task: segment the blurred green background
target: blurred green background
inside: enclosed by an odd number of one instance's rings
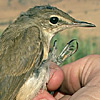
[[[57,46],[58,50],[57,48],[57,54],[59,54],[63,48],[64,48],[67,43],[68,42],[72,39],[77,39],[78,43],[78,48],[77,52],[67,59],[65,60],[63,64],[71,63],[72,62],[78,59],[91,54],[100,54],[100,37],[96,36],[90,36],[83,38],[79,36],[80,33],[78,29],[72,29],[70,30],[71,29],[67,30],[67,34],[60,34],[60,33],[55,36],[52,40],[51,45],[53,44],[54,40],[59,40],[57,42]]]

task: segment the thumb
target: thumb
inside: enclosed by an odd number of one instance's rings
[[[63,81],[64,77],[64,76],[63,72],[61,68],[58,67],[60,66],[58,66],[54,63],[52,62],[50,65],[50,76],[49,81],[47,85],[47,87],[49,91],[53,91],[59,88]]]

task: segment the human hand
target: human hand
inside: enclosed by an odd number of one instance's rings
[[[64,100],[99,100],[100,98],[100,55],[89,55],[74,62],[63,66],[62,67],[61,69],[56,65],[52,63],[51,66],[56,69],[53,69],[51,72],[51,73],[54,72],[54,73],[50,79],[48,84],[47,86],[48,90],[53,91],[53,90],[57,90],[57,92],[55,96],[54,97],[51,95],[46,91],[45,91],[37,96],[33,100]],[[55,72],[53,71],[55,70]]]

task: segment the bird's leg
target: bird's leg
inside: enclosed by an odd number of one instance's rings
[[[33,80],[35,80],[32,84],[33,88],[34,86],[34,92],[33,90],[34,97],[35,95],[35,94],[39,93],[40,90],[42,90],[40,93],[45,89],[46,89],[46,82],[47,84],[50,78],[50,67],[49,69],[50,63],[51,61],[56,63],[58,65],[62,64],[62,62],[70,56],[74,54],[77,50],[78,48],[78,44],[76,40],[77,39],[72,39],[72,40],[67,43],[67,44],[58,56],[56,55],[57,49],[57,48],[56,44],[57,40],[55,40],[53,46],[53,50],[51,51],[50,49],[48,59],[43,61],[40,65],[39,69],[35,70],[35,71],[32,78],[36,78]],[[73,42],[77,43],[76,44],[74,47]],[[53,72],[51,76],[54,74]],[[53,94],[53,93],[54,92],[50,93]]]
[[[57,57],[56,55],[57,47],[56,46],[54,41],[54,43],[52,53],[52,57],[51,57],[53,62],[54,62],[58,65],[62,64],[63,61],[66,61],[64,60],[71,56],[77,51],[78,47],[78,41],[77,43],[76,39],[73,39],[69,41],[61,52]],[[75,46],[74,44],[75,42]]]
[[[77,51],[78,48],[78,42],[76,41],[76,39],[73,39],[68,42],[62,51],[60,52],[60,54],[57,56],[57,45],[56,44],[57,43],[57,40],[54,41],[54,43],[53,43],[53,49],[52,49],[52,52],[50,48],[50,51],[49,51],[49,57],[48,58],[51,61],[57,64],[58,65],[62,64],[63,61],[65,61],[68,57],[72,56]],[[53,92],[50,92],[50,94],[54,94],[54,91]],[[54,74],[53,72],[51,76]],[[75,45],[74,45],[75,42]],[[50,70],[50,69],[49,69]],[[50,72],[50,71],[49,72]]]
[[[57,40],[55,40],[53,44],[53,48],[52,51],[50,47],[49,53],[48,56],[49,54],[48,59],[49,59],[54,62],[56,62],[56,59],[54,58],[57,58],[57,54],[56,56],[57,52],[57,45],[56,47]]]

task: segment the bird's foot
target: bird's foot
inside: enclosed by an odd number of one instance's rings
[[[54,41],[53,49],[51,54],[51,58],[53,62],[54,62],[58,65],[63,64],[61,63],[67,59],[67,58],[71,56],[77,51],[78,47],[78,43],[76,39],[73,39],[69,41],[64,48],[60,53],[58,56],[56,56],[57,48],[56,44],[57,40]]]

